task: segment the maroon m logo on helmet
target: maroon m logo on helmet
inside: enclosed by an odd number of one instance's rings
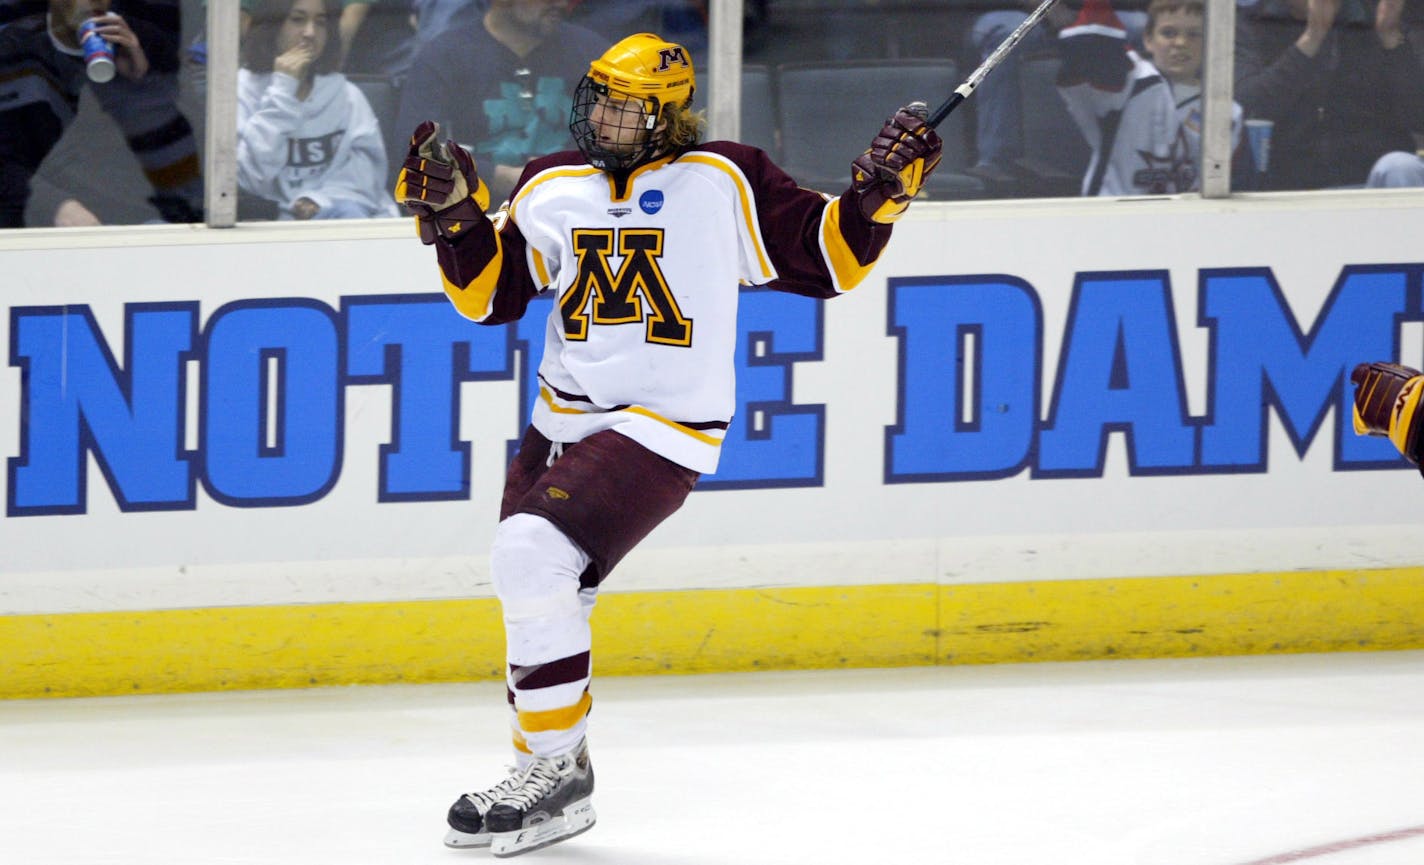
[[[675,63],[685,68],[689,66],[682,45],[659,49],[659,63],[654,72],[665,72]]]

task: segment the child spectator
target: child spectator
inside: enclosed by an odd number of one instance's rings
[[[1057,84],[1071,114],[1093,151],[1082,185],[1082,195],[1160,195],[1199,190],[1201,139],[1201,73],[1203,54],[1204,6],[1202,0],[1154,0],[1149,4],[1143,42],[1147,58],[1129,46],[1126,31],[1107,0],[1088,0],[1075,22],[1059,33],[1063,60]],[[1232,133],[1233,151],[1240,140],[1241,109],[1233,104]]]

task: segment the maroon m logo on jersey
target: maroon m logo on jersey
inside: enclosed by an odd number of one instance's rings
[[[616,231],[611,229],[574,229],[573,245],[578,257],[578,271],[572,283],[559,300],[566,338],[577,342],[588,339],[590,325],[613,325],[645,323],[647,342],[669,345],[687,346],[691,344],[693,322],[683,315],[658,263],[663,251],[664,230],[654,228],[629,228]],[[610,260],[615,255],[622,260],[615,272]]]

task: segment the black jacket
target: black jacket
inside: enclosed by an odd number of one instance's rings
[[[1407,39],[1394,50],[1385,50],[1373,29],[1373,12],[1362,7],[1351,13],[1347,2],[1319,54],[1311,59],[1294,46],[1306,24],[1289,16],[1280,0],[1264,0],[1238,14],[1235,54],[1235,96],[1248,117],[1274,120],[1267,189],[1312,189],[1363,184],[1375,160],[1391,150],[1415,151],[1412,131],[1424,132],[1424,67]]]

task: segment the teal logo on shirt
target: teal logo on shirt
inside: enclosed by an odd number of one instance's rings
[[[474,144],[476,151],[490,154],[496,164],[521,166],[531,158],[563,149],[569,142],[567,120],[570,97],[563,79],[545,76],[538,79],[532,89],[521,83],[504,82],[499,85],[499,98],[484,100],[483,107],[490,135]]]

